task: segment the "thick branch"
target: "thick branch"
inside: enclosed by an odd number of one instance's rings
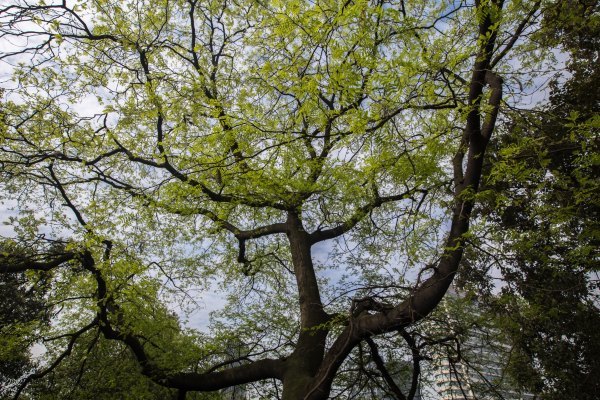
[[[116,313],[118,319],[122,312],[108,291],[106,282],[100,270],[96,268],[92,255],[88,251],[82,258],[83,267],[94,275],[97,285],[98,320],[100,321],[100,330],[107,339],[120,341],[129,347],[141,368],[142,373],[160,385],[167,387],[186,390],[211,391],[246,383],[272,378],[282,379],[283,360],[265,359],[216,372],[204,373],[184,373],[172,374],[158,366],[149,356],[139,338],[130,332],[119,330],[112,321],[108,313]]]
[[[273,359],[264,359],[253,362],[221,371],[207,374],[187,373],[172,375],[167,378],[166,386],[179,389],[199,391],[212,391],[237,385],[273,378],[278,379],[282,379],[283,365],[283,360]]]
[[[0,255],[0,273],[10,273],[23,272],[29,270],[49,271],[54,268],[58,267],[67,262],[77,258],[77,254],[68,252],[63,254],[49,256],[48,259],[41,261],[29,256],[20,256],[12,255],[6,256]]]
[[[305,231],[299,216],[295,213],[288,213],[287,232],[291,250],[292,260],[295,275],[298,287],[301,316],[301,324],[303,328],[310,328],[315,325],[323,323],[326,318],[320,296],[318,284],[312,261],[310,235]]]

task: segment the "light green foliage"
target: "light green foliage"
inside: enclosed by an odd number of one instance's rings
[[[56,370],[46,378],[35,382],[29,391],[33,397],[40,400],[63,399],[114,399],[135,400],[166,399],[175,397],[175,393],[156,384],[139,372],[139,367],[125,346],[115,344],[95,335],[89,335],[82,338],[69,358]]]

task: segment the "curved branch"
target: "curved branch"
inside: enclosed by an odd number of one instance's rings
[[[173,177],[182,182],[189,184],[190,186],[200,188],[202,192],[211,200],[220,203],[233,203],[240,204],[255,208],[262,208],[267,207],[284,211],[287,211],[289,207],[283,204],[266,200],[262,200],[244,196],[238,196],[216,192],[211,189],[203,183],[194,179],[182,172],[176,169],[173,165],[168,162],[164,161],[160,163],[141,157],[135,155],[128,149],[114,138],[116,144],[127,157],[131,161],[152,167],[165,170],[170,173]]]
[[[470,110],[467,116],[463,140],[468,148],[466,169],[463,176],[462,165],[463,150],[461,145],[459,151],[461,168],[455,168],[455,179],[456,185],[454,197],[455,201],[451,225],[445,248],[432,276],[419,285],[407,299],[392,309],[375,314],[364,314],[350,321],[350,323],[338,337],[328,351],[305,399],[315,400],[323,398],[329,391],[336,372],[353,348],[365,337],[403,328],[427,316],[442,300],[458,269],[464,250],[463,235],[468,232],[471,212],[475,202],[474,194],[478,190],[482,172],[485,151],[494,128],[502,94],[501,87],[502,81],[498,76],[488,72],[496,38],[496,29],[492,20],[493,13],[482,9],[484,15],[479,28],[480,37],[489,37],[487,41],[482,41],[478,56],[474,64],[469,93]],[[482,129],[481,122],[482,107],[481,100],[486,83],[493,87],[489,102],[492,107]],[[497,1],[492,1],[491,7],[498,7]]]
[[[414,338],[405,330],[401,329],[399,332],[409,346],[411,350],[413,366],[411,384],[407,398],[409,400],[415,399],[416,392],[418,388],[419,379],[421,371],[421,367],[420,362],[423,358],[420,353],[419,348]]]
[[[357,225],[370,212],[386,203],[391,202],[398,201],[409,198],[414,193],[420,193],[424,196],[429,192],[424,189],[415,189],[413,190],[408,190],[403,193],[396,195],[379,197],[379,195],[371,202],[357,209],[348,220],[333,228],[322,230],[318,229],[314,232],[310,234],[310,240],[312,244],[337,237],[349,231]]]
[[[532,8],[523,21],[519,25],[509,41],[502,50],[496,56],[490,63],[490,68],[495,67],[506,55],[514,46],[527,26],[529,22],[535,14],[539,9],[541,4],[541,0],[539,0],[534,3]]]
[[[48,167],[53,183],[54,182],[55,186],[59,191],[67,206],[71,209],[75,216],[78,222],[84,227],[86,227],[87,223],[78,209],[71,201],[66,192],[63,185],[54,173],[53,164],[50,164]]]

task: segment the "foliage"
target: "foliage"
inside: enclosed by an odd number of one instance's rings
[[[70,355],[60,366],[44,377],[33,382],[28,394],[33,398],[42,400],[65,399],[130,399],[134,400],[169,399],[177,399],[179,394],[176,390],[170,390],[155,383],[147,377],[141,374],[136,360],[124,345],[108,341],[97,334],[84,336],[80,339]],[[186,396],[191,400],[220,400],[227,399],[222,392],[204,394],[200,393]]]
[[[534,32],[539,28],[543,2],[487,0],[466,1],[285,1],[170,1],[156,0],[32,3],[15,0],[0,8],[0,36],[9,43],[0,56],[11,67],[12,81],[5,83],[1,122],[0,153],[3,198],[16,203],[16,216],[9,221],[16,242],[31,249],[31,255],[3,259],[2,272],[51,271],[50,303],[62,305],[52,324],[41,334],[49,345],[47,364],[24,380],[15,393],[20,396],[32,380],[79,371],[87,353],[96,357],[96,369],[128,347],[142,374],[160,386],[185,392],[213,392],[243,383],[260,395],[289,399],[322,399],[350,392],[360,397],[378,388],[401,399],[415,397],[419,356],[411,328],[437,307],[458,270],[469,234],[471,211],[488,193],[478,193],[483,172],[501,171],[503,160],[492,159],[498,170],[483,167],[498,121],[505,121],[521,90],[535,89],[536,79],[552,56],[552,50],[538,45]],[[168,305],[177,304],[192,310],[218,286],[227,304],[212,316],[209,334],[183,329]],[[412,360],[410,390],[392,380],[401,364]],[[400,364],[381,359],[402,343]],[[88,351],[89,338],[103,337]],[[141,390],[164,390],[141,383]],[[132,360],[120,354],[117,361],[126,364]],[[60,243],[59,251],[48,252],[53,243]],[[365,381],[374,364],[378,372]],[[135,374],[110,378],[130,380]],[[352,384],[367,381],[363,389]]]

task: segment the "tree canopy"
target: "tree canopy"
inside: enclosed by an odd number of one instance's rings
[[[108,360],[134,366],[153,383],[134,387],[150,395],[214,392],[241,384],[265,398],[310,399],[364,395],[368,389],[354,385],[365,371],[364,360],[376,366],[379,388],[399,399],[414,398],[420,357],[413,329],[438,306],[459,270],[464,251],[478,231],[469,231],[474,209],[505,188],[492,188],[494,174],[521,168],[485,155],[489,147],[512,148],[495,136],[510,129],[516,110],[531,106],[557,56],[552,45],[539,44],[542,16],[554,10],[555,2],[494,0],[456,1],[341,1],[171,0],[27,2],[5,1],[0,10],[1,58],[11,73],[4,85],[0,125],[1,199],[15,207],[3,248],[27,248],[27,252],[3,252],[0,256],[1,274],[25,273],[31,281],[42,278],[49,283],[44,299],[54,322],[27,327],[47,346],[46,363],[22,380],[14,394],[17,398],[31,383],[52,375],[74,375],[73,386],[85,387],[85,370],[101,371]],[[218,288],[225,303],[202,331],[186,328],[175,314],[198,309]],[[412,360],[410,385],[397,385],[381,346],[404,347]],[[132,379],[113,374],[110,379]]]

